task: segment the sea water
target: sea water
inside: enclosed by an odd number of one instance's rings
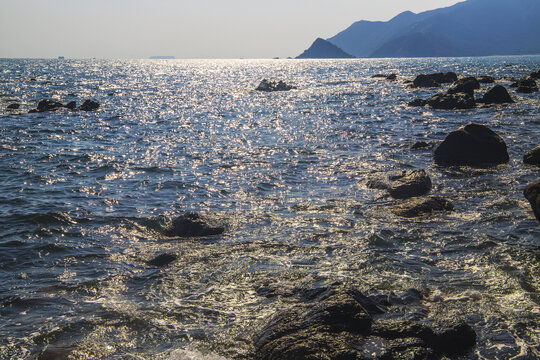
[[[410,89],[406,82],[421,73],[453,71],[462,76],[490,75],[508,89],[512,80],[540,69],[540,57],[491,57],[487,58],[327,60],[0,60],[0,359],[64,358],[83,359],[242,359],[250,350],[251,335],[273,314],[292,305],[282,296],[264,296],[276,288],[281,293],[339,281],[366,291],[400,292],[413,287],[422,293],[432,316],[464,318],[478,333],[478,346],[465,358],[504,359],[536,358],[540,339],[540,227],[522,193],[525,185],[540,178],[540,168],[523,164],[522,155],[540,143],[540,94],[519,94],[510,90],[516,104],[455,111],[441,111],[407,106],[411,99],[434,95],[439,89]],[[410,150],[415,141],[441,141],[447,133],[470,122],[481,123],[498,133],[508,145],[510,163],[490,168],[440,168],[433,163],[431,151]],[[407,169],[426,169],[433,182],[432,193],[452,200],[456,211],[411,219],[400,218],[390,211],[396,200],[366,186],[368,179]],[[198,211],[228,226],[224,235],[199,238],[173,238],[162,233],[173,218],[187,211]],[[27,114],[42,99],[81,103],[90,98],[102,104],[96,112],[69,111]],[[285,81],[297,87],[296,91],[265,93],[253,91],[263,78]],[[178,259],[165,267],[152,267],[146,262],[162,253],[174,253]],[[397,73],[397,82],[371,78],[376,73]],[[21,103],[20,110],[7,111],[9,103]],[[492,85],[486,84],[475,95],[480,96]]]

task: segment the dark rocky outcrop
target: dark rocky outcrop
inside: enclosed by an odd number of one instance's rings
[[[446,166],[458,165],[481,166],[488,166],[506,163],[509,161],[509,157],[506,144],[502,138],[490,129],[482,125],[471,123],[448,134],[442,143],[437,146],[434,151],[434,160],[437,165]]]
[[[523,160],[525,164],[538,165],[540,165],[540,145],[535,148],[529,151],[524,155],[524,159]]]
[[[100,105],[99,103],[91,100],[87,100],[83,102],[83,103],[79,108],[79,110],[84,111],[94,111],[98,109],[99,109]]]
[[[469,325],[462,321],[454,319],[436,323],[424,318],[420,315],[412,315],[413,310],[422,308],[422,295],[413,289],[401,294],[384,294],[367,296],[354,289],[347,289],[338,284],[329,287],[305,291],[298,303],[290,308],[275,315],[253,336],[253,351],[248,358],[255,360],[288,360],[323,359],[327,360],[396,359],[440,359],[445,356],[467,355],[476,343],[476,333]]]
[[[168,265],[177,259],[177,257],[175,254],[163,253],[148,261],[147,264],[152,266],[161,267]]]
[[[7,110],[18,110],[20,108],[20,104],[16,103],[12,103],[14,104],[10,104],[7,106]]]
[[[538,92],[539,90],[536,81],[533,77],[529,76],[522,78],[515,82],[510,85],[512,87],[517,87],[516,92],[521,93],[526,93],[530,94],[531,93]]]
[[[173,220],[170,228],[165,231],[166,235],[170,236],[187,237],[195,237],[217,235],[222,234],[225,230],[225,226],[213,224],[211,220],[195,212],[188,212],[178,217]]]
[[[485,75],[477,78],[477,79],[479,83],[490,84],[495,82],[494,78],[490,76],[486,75]]]
[[[413,150],[422,150],[431,149],[436,145],[432,142],[420,141],[418,141],[412,145],[411,148]]]
[[[427,99],[426,103],[434,109],[445,110],[473,109],[476,105],[474,98],[470,95],[466,93],[458,93],[443,93],[437,94],[428,99]]]
[[[468,77],[466,78],[460,79],[453,84],[453,85],[448,91],[449,94],[461,93],[465,93],[471,96],[472,97],[474,97],[474,90],[479,89],[481,87],[479,82],[476,78],[472,77]]]
[[[386,77],[387,80],[393,81],[397,79],[397,75],[394,73],[392,74],[391,74],[387,76]]]
[[[310,47],[297,57],[297,59],[319,59],[342,58],[355,58],[341,49],[337,46],[327,40],[321,38],[317,38]]]
[[[370,77],[374,78],[383,78],[388,80],[393,81],[397,79],[397,75],[394,73],[386,75],[384,74],[375,74]]]
[[[288,84],[280,80],[279,82],[271,81],[268,80],[264,78],[255,90],[260,91],[267,92],[284,91],[288,91],[293,89],[297,88],[293,86]]]
[[[409,200],[395,207],[392,211],[396,215],[409,218],[417,217],[431,214],[435,212],[452,211],[454,208],[453,204],[445,198],[440,196],[430,196],[430,197],[421,199],[417,199]]]
[[[405,170],[398,174],[391,175],[386,179],[373,179],[368,181],[367,186],[371,188],[387,190],[391,197],[398,199],[405,199],[423,195],[429,192],[432,186],[431,179],[424,170]]]
[[[413,80],[413,87],[438,87],[444,83],[451,83],[457,81],[458,79],[456,74],[452,72],[445,73],[421,74]]]
[[[370,77],[375,78],[385,78],[388,76],[384,74],[375,74]]]
[[[539,71],[533,72],[529,75],[532,78],[537,80],[540,79],[540,69]]]
[[[514,103],[507,90],[504,86],[497,85],[492,88],[479,100],[476,102],[487,104],[495,104]]]
[[[66,108],[70,110],[76,110],[76,108],[77,106],[75,101],[72,101],[70,102],[65,105],[65,109]]]
[[[408,103],[408,106],[415,107],[420,107],[425,106],[427,105],[427,101],[426,99],[422,99],[418,98],[413,100]]]
[[[37,107],[37,111],[40,112],[44,112],[55,111],[60,109],[64,107],[62,103],[52,100],[48,99],[44,99],[39,102]]]
[[[524,195],[528,200],[530,203],[533,211],[538,221],[540,221],[540,180],[537,181],[526,186],[524,190]]]

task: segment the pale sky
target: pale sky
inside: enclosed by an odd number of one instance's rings
[[[0,0],[0,58],[11,57],[55,58],[62,55],[68,58],[146,58],[156,55],[170,55],[179,58],[263,58],[297,56],[318,37],[329,38],[358,20],[378,20],[385,21],[406,10],[417,12],[453,5],[461,0],[213,0]]]

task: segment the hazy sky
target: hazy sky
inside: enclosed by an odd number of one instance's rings
[[[0,0],[0,57],[56,57],[61,55],[71,58],[147,58],[153,55],[171,55],[180,58],[260,58],[296,56],[309,46],[317,37],[329,38],[358,20],[388,20],[402,11],[409,10],[417,12],[456,4],[459,0],[223,0]]]

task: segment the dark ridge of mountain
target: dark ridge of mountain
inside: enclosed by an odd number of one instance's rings
[[[468,0],[449,7],[418,13],[404,12],[387,22],[358,21],[346,29],[327,40],[355,57],[399,57],[472,56],[540,54],[540,0]]]
[[[309,59],[332,58],[353,58],[353,56],[345,52],[341,49],[328,41],[321,38],[317,38],[310,47],[297,57],[297,59]]]

